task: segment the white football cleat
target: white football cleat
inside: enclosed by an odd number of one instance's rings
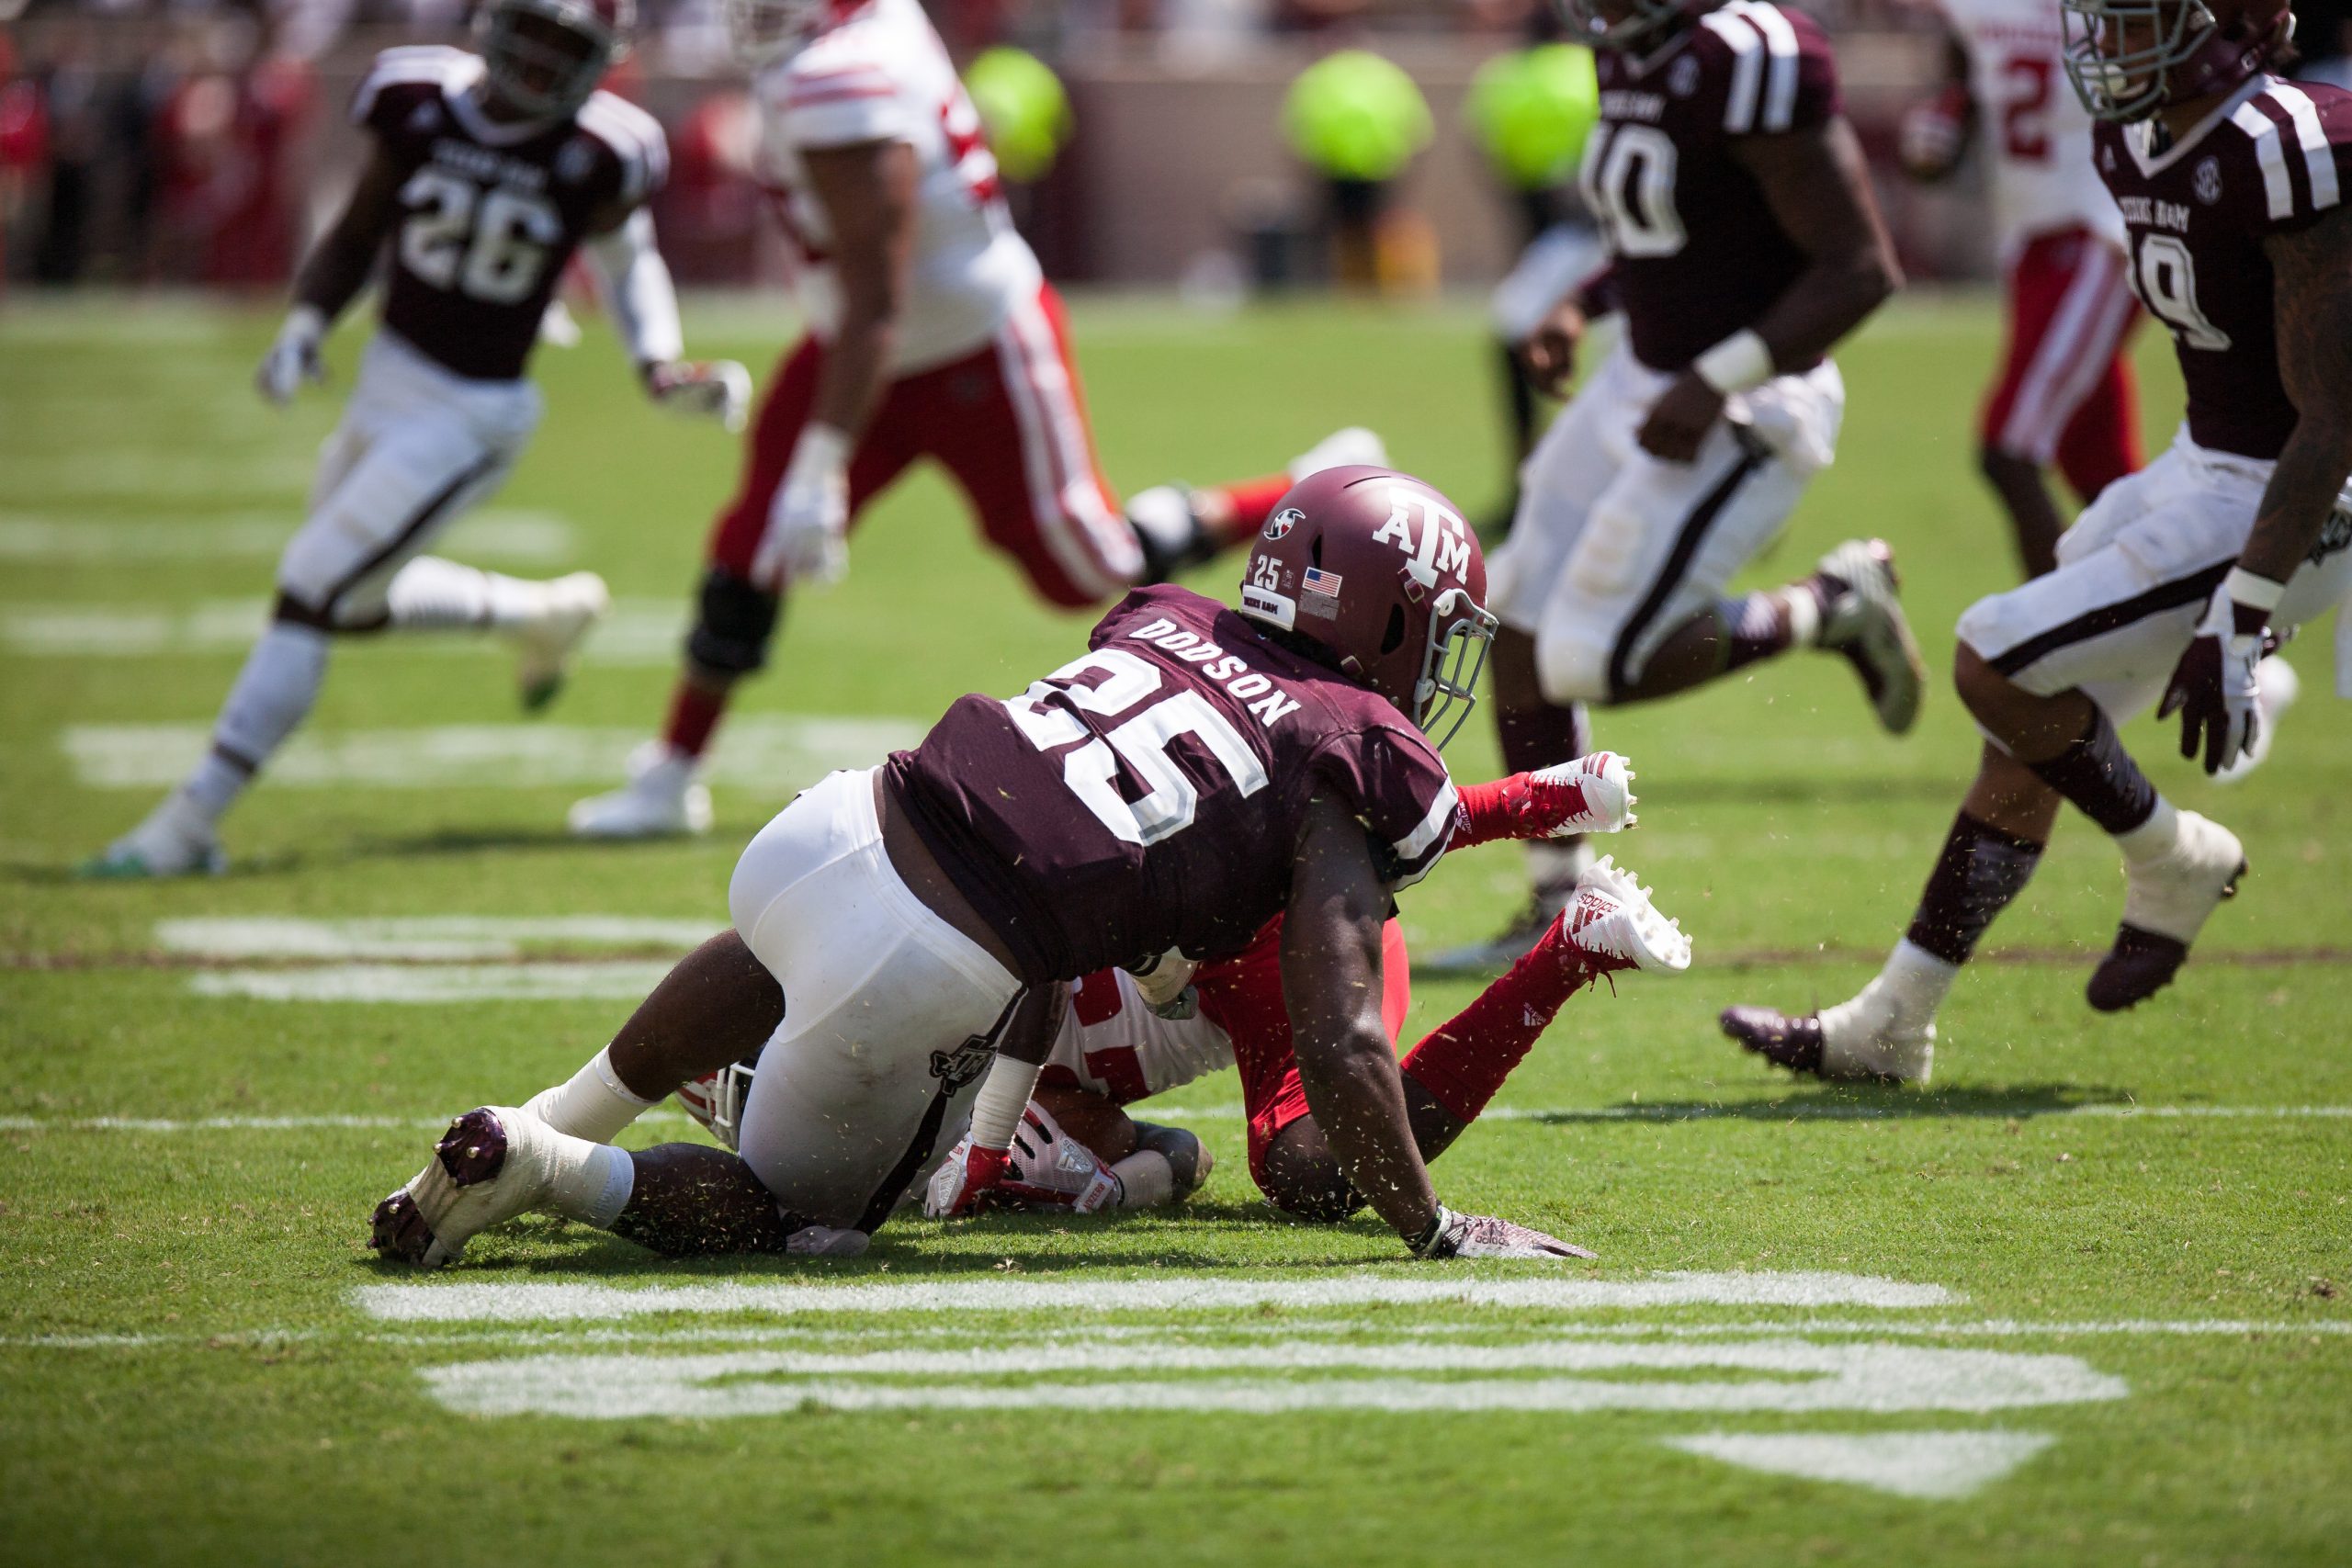
[[[1925,663],[1899,602],[1899,583],[1891,549],[1883,540],[1849,540],[1820,558],[1815,570],[1846,584],[1849,590],[1826,607],[1818,636],[1819,646],[1841,653],[1855,666],[1880,724],[1891,734],[1905,734],[1917,722],[1925,688]]]
[[[2257,725],[2251,746],[2213,775],[2216,783],[2230,784],[2241,781],[2266,761],[2272,748],[2279,717],[2300,698],[2301,680],[2291,664],[2274,654],[2259,660],[2256,667]]]
[[[78,869],[81,876],[96,879],[167,878],[197,874],[218,874],[226,869],[226,858],[218,842],[211,822],[175,789],[134,829],[114,841],[103,853],[87,861]]]
[[[1584,872],[1577,881],[1576,895],[1558,919],[1562,938],[1593,976],[1631,969],[1673,973],[1687,970],[1691,961],[1691,944],[1677,920],[1669,920],[1657,909],[1648,892],[1632,874],[1605,855]]]
[[[567,816],[569,829],[576,836],[596,839],[630,839],[705,833],[712,824],[710,791],[695,778],[696,761],[657,739],[639,746],[629,760],[630,783],[623,789],[574,803]]]
[[[1894,1016],[1894,1009],[1879,993],[1875,983],[1855,998],[1819,1011],[1820,1052],[1816,1072],[1829,1081],[1925,1084],[1931,1075],[1936,1027],[1932,1020],[1916,1027],[1905,1027]]]
[[[1352,466],[1386,466],[1387,457],[1385,443],[1377,434],[1365,427],[1346,427],[1333,433],[1291,461],[1285,470],[1295,483],[1329,468]]]
[[[608,614],[612,600],[605,581],[594,572],[582,571],[542,583],[529,618],[511,631],[518,646],[517,685],[525,710],[536,713],[548,705],[563,685],[578,650],[594,626]]]
[[[379,1203],[371,1224],[371,1245],[379,1253],[398,1257],[421,1268],[438,1269],[457,1260],[469,1238],[482,1231],[542,1205],[552,1187],[559,1136],[535,1118],[514,1108],[482,1107],[455,1119],[420,1175]]]
[[[2248,867],[2241,841],[2226,829],[2194,811],[2177,810],[2177,833],[2171,851],[2148,860],[2125,859],[2127,895],[2123,915],[2113,947],[2093,973],[2086,992],[2091,1006],[2100,1011],[2123,1010],[2147,998],[2172,980],[2205,922],[2223,900],[2233,896]]]
[[[1530,777],[1538,784],[1577,786],[1584,796],[1584,809],[1563,819],[1544,836],[1550,838],[1621,831],[1636,826],[1638,819],[1633,808],[1638,802],[1631,788],[1637,775],[1623,756],[1603,750],[1533,773]]]

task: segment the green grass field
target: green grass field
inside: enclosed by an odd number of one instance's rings
[[[644,408],[605,336],[540,358],[549,417],[514,481],[447,549],[526,575],[593,566],[623,600],[613,627],[553,713],[525,724],[495,647],[388,639],[342,652],[308,738],[228,822],[231,875],[157,887],[76,884],[69,867],[134,821],[203,742],[338,402],[271,414],[246,387],[270,318],[101,300],[0,315],[0,1560],[33,1562],[1656,1562],[2340,1563],[2352,1545],[2352,728],[2331,696],[2326,625],[2292,649],[2307,690],[2268,768],[2233,791],[2209,786],[2147,721],[2128,732],[2165,790],[2236,828],[2255,867],[2174,990],[2120,1019],[2090,1014],[2080,987],[2120,907],[2113,853],[2075,819],[1951,1000],[1931,1090],[1796,1088],[1732,1052],[1711,1021],[1728,1001],[1809,1004],[1849,995],[1902,926],[1972,761],[1973,731],[1944,687],[1909,739],[1876,733],[1842,664],[1794,660],[1602,728],[1640,766],[1644,826],[1619,848],[1697,942],[1692,972],[1581,997],[1437,1174],[1448,1201],[1544,1224],[1601,1253],[1579,1269],[1414,1267],[1376,1224],[1301,1227],[1256,1201],[1229,1077],[1176,1097],[1220,1159],[1206,1192],[1171,1219],[896,1224],[856,1263],[662,1265],[597,1233],[537,1222],[478,1241],[462,1269],[428,1280],[379,1267],[363,1245],[371,1203],[414,1169],[449,1113],[525,1096],[577,1066],[695,929],[718,927],[735,851],[815,771],[877,754],[967,690],[1011,693],[1079,647],[1086,621],[1044,612],[975,543],[947,488],[921,476],[868,516],[847,583],[789,612],[779,656],[721,748],[718,829],[700,843],[580,849],[560,822],[656,720],[705,521],[734,478],[729,439]],[[1218,319],[1109,299],[1075,312],[1104,461],[1121,486],[1264,470],[1339,423],[1364,422],[1476,513],[1500,489],[1487,353],[1473,312],[1290,308]],[[1847,534],[1891,537],[1933,664],[1962,606],[2012,578],[2005,535],[1971,470],[1970,411],[1996,339],[1990,307],[1965,299],[1894,309],[1842,355],[1852,400],[1841,453],[1759,576],[1791,576]],[[1516,860],[1497,849],[1449,862],[1404,910],[1417,942],[1481,935],[1518,897]],[[696,347],[766,365],[788,322],[716,303],[690,315]],[[2152,449],[2179,406],[2166,350],[2142,344]],[[1464,779],[1496,769],[1490,726],[1475,721],[1450,758]],[[1424,983],[1416,1030],[1456,1010],[1468,986]]]

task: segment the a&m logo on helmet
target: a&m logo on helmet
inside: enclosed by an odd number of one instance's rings
[[[1268,540],[1278,540],[1283,538],[1300,523],[1305,521],[1305,513],[1298,508],[1291,507],[1281,510],[1269,520],[1262,531],[1262,537]]]

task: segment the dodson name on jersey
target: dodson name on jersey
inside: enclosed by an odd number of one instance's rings
[[[1826,123],[1841,110],[1835,60],[1819,26],[1799,11],[1757,0],[1731,0],[1647,56],[1604,49],[1596,54],[1601,116],[1586,146],[1580,176],[1587,205],[1601,220],[1634,355],[1652,370],[1677,371],[1724,338],[1754,324],[1806,267],[1807,255],[1774,216],[1758,181],[1731,156],[1730,144],[1741,137],[1802,131]]]
[[[1455,793],[1436,750],[1385,698],[1269,639],[1263,628],[1220,604],[1176,586],[1133,592],[1093,629],[1089,651],[1007,702],[972,694],[957,701],[917,749],[892,756],[888,775],[930,850],[979,913],[1011,945],[1025,982],[1069,980],[1114,964],[1137,964],[1175,947],[1202,959],[1237,951],[1287,903],[1293,859],[1310,799],[1331,793],[1364,823],[1382,877],[1395,886],[1419,879],[1442,852],[1455,816]]]
[[[2186,386],[2189,434],[2202,447],[2261,460],[2276,459],[2298,420],[2278,372],[2273,272],[2263,243],[2269,235],[2303,229],[2340,204],[2352,185],[2352,95],[2334,87],[2258,75],[2178,141],[2162,144],[2156,121],[2097,128],[2098,166],[2124,217],[2130,240],[2132,285],[2145,308],[2172,332]]]
[[[569,257],[599,220],[608,223],[646,200],[667,177],[667,146],[659,124],[642,110],[600,89],[566,120],[514,125],[487,118],[476,96],[484,70],[480,57],[450,47],[421,46],[389,50],[380,54],[353,103],[352,120],[373,135],[403,172],[383,309],[384,325],[447,370],[475,379],[510,380],[522,376],[548,299]]]

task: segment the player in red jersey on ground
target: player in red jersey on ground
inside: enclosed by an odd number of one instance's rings
[[[2067,72],[2096,118],[2096,164],[2127,223],[2134,288],[2174,339],[2188,398],[2185,426],[2166,454],[2108,489],[2061,539],[2056,570],[1975,604],[1961,617],[1955,682],[1988,744],[1907,931],[1879,975],[1854,999],[1798,1018],[1759,1007],[1729,1009],[1722,1025],[1741,1044],[1787,1067],[1833,1077],[1928,1078],[1939,1006],[1984,931],[2030,878],[2064,803],[2071,803],[2117,841],[2127,891],[2116,940],[2089,979],[2087,999],[2101,1011],[2132,1007],[2171,981],[2203,924],[2246,871],[2245,852],[2230,830],[2161,796],[2121,745],[2117,727],[2154,705],[2182,716],[2181,749],[2213,773],[2245,752],[2260,723],[2256,670],[2268,641],[2345,600],[2352,581],[2352,92],[2269,75],[2292,30],[2285,0],[2067,0]]]
[[[2126,278],[2122,219],[2091,164],[2091,120],[2064,76],[2062,17],[2057,0],[1935,0],[1951,31],[1951,79],[1939,95],[1905,117],[1901,145],[1905,165],[1917,178],[1939,180],[1956,170],[1972,141],[1983,152],[2009,321],[2003,360],[1982,409],[1978,452],[1980,467],[2009,513],[2023,566],[2030,577],[2052,570],[2062,521],[2044,482],[2042,471],[2055,464],[2084,504],[2143,464],[2133,382],[2125,349],[2140,317]]]
[[[1832,459],[1844,406],[1843,386],[1827,353],[1894,288],[1898,277],[1855,134],[1844,117],[1827,37],[1801,11],[1756,0],[1561,0],[1573,39],[1595,46],[1601,115],[1582,157],[1582,190],[1608,241],[1610,267],[1564,299],[1525,348],[1532,365],[1552,383],[1566,378],[1589,318],[1611,310],[1623,317],[1624,336],[1551,426],[1523,470],[1520,508],[1495,563],[1495,705],[1505,765],[1524,771],[1590,751],[1585,706],[1656,701],[1803,647],[1827,649],[1853,662],[1880,724],[1899,734],[1916,721],[1923,671],[1897,601],[1892,555],[1880,540],[1849,540],[1821,559],[1814,574],[1777,589],[1727,598],[1728,582],[1780,534],[1812,476]],[[1487,969],[1510,963],[1567,902],[1590,850],[1577,842],[1532,848],[1533,897],[1526,913],[1493,942],[1430,956],[1432,968]]]
[[[629,0],[493,0],[480,13],[479,54],[439,46],[387,50],[361,85],[351,114],[373,145],[356,191],[302,265],[292,310],[257,375],[261,393],[280,405],[323,374],[319,348],[333,321],[384,264],[382,325],[365,354],[345,415],[322,454],[309,517],[281,556],[273,620],[248,659],[218,719],[210,752],[181,787],[86,869],[103,876],[173,875],[219,866],[216,822],[311,709],[323,680],[332,637],[384,630],[494,629],[517,643],[524,703],[537,708],[555,693],[577,645],[609,603],[603,580],[584,571],[549,582],[519,581],[423,553],[453,519],[503,483],[541,416],[540,396],[524,372],[548,302],[570,256],[582,247],[604,276],[612,313],[648,392],[655,400],[740,423],[749,387],[741,366],[684,363],[676,301],[644,205],[666,174],[664,137],[650,115],[595,85],[627,48]]]
[[[1099,468],[1060,302],[1009,216],[978,118],[919,0],[731,0],[728,15],[762,114],[763,174],[796,253],[796,284],[809,334],[783,358],[751,434],[741,486],[716,520],[684,662],[662,735],[632,758],[628,787],[576,805],[571,829],[596,838],[704,830],[710,806],[696,773],[736,684],[764,664],[784,598],[794,584],[823,586],[844,573],[848,529],[869,502],[920,459],[934,459],[957,480],[989,545],[1013,558],[1043,599],[1064,609],[1096,605],[1254,531],[1290,484],[1322,466],[1384,459],[1369,431],[1343,431],[1274,476],[1194,494],[1165,489],[1137,496],[1125,516]]]

